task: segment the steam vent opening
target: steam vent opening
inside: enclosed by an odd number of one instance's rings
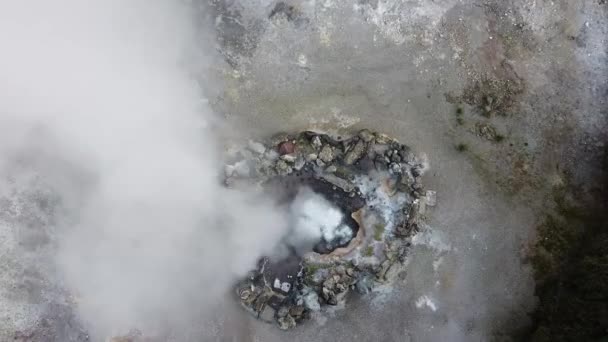
[[[290,329],[319,312],[343,302],[350,291],[364,297],[379,284],[388,285],[404,271],[407,254],[413,234],[424,224],[423,219],[428,208],[435,205],[435,192],[423,188],[421,178],[426,168],[424,159],[414,154],[409,147],[384,134],[362,130],[343,139],[337,139],[327,134],[308,131],[294,134],[282,134],[261,142],[251,141],[228,149],[224,176],[225,186],[233,188],[258,186],[276,200],[277,205],[287,213],[289,227],[272,252],[257,261],[257,267],[235,285],[237,299],[246,310],[259,319],[276,325],[282,329]]]

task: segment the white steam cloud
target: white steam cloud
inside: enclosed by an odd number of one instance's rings
[[[0,7],[0,43],[3,51],[0,60],[0,170],[4,178],[16,161],[25,165],[58,194],[62,209],[53,238],[56,243],[58,272],[77,299],[79,312],[95,337],[136,328],[144,330],[186,320],[227,290],[236,277],[252,267],[258,256],[272,248],[286,226],[285,216],[257,194],[236,193],[223,188],[218,181],[219,145],[208,127],[213,123],[213,116],[200,97],[200,87],[189,77],[185,58],[198,50],[199,62],[206,50],[193,48],[198,45],[187,9],[175,1],[111,0],[82,1],[78,0],[39,1],[3,1]]]
[[[291,231],[287,238],[287,243],[295,248],[298,253],[305,253],[311,251],[316,244],[322,240],[329,243],[336,242],[339,244],[347,243],[352,237],[352,230],[345,224],[343,224],[343,213],[335,206],[320,195],[307,188],[303,188],[299,190],[297,195],[290,206],[290,213],[292,218]]]

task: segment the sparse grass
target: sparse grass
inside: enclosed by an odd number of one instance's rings
[[[464,152],[468,150],[468,145],[467,145],[463,143],[460,143],[455,146],[456,150],[460,152]]]
[[[456,123],[459,125],[463,125],[464,123],[464,119],[461,117],[457,117],[456,119]]]
[[[456,115],[459,116],[463,114],[464,113],[464,109],[460,106],[459,105],[456,109]]]
[[[374,240],[379,241],[381,241],[384,233],[385,227],[385,225],[381,224],[377,224],[375,225],[374,226]]]
[[[503,141],[504,141],[505,138],[506,137],[500,134],[496,134],[494,139],[495,141],[495,142],[499,143]]]
[[[320,269],[323,269],[328,267],[328,265],[320,264],[308,264],[307,262],[305,269],[305,273],[309,275],[311,275],[313,274]]]
[[[374,249],[372,246],[369,246],[363,251],[363,255],[367,257],[371,257],[373,255]]]

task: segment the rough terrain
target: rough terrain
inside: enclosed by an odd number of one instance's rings
[[[415,236],[406,273],[393,289],[378,288],[365,299],[347,298],[347,305],[284,332],[245,314],[229,290],[224,304],[215,309],[214,317],[184,331],[184,341],[468,341],[509,340],[532,337],[551,340],[555,326],[562,325],[566,334],[574,333],[560,318],[559,295],[563,283],[576,300],[571,306],[579,310],[592,304],[596,314],[588,315],[578,327],[596,335],[605,328],[605,298],[578,297],[580,287],[593,283],[586,291],[594,294],[603,289],[601,281],[563,282],[564,275],[584,279],[589,273],[576,274],[577,269],[591,267],[605,273],[605,248],[597,244],[570,252],[570,240],[584,246],[605,231],[605,219],[570,209],[582,207],[597,214],[603,209],[598,197],[605,192],[605,135],[608,116],[608,6],[605,1],[531,0],[391,0],[325,1],[215,0],[203,7],[205,30],[211,26],[217,35],[217,49],[222,56],[213,68],[224,86],[208,99],[215,110],[223,116],[231,130],[224,133],[228,141],[313,129],[338,135],[364,128],[389,134],[418,153],[428,155],[429,171],[423,176],[423,184],[437,192],[436,207],[428,223],[432,231]],[[42,186],[34,193],[23,190],[22,182],[36,183],[16,167],[11,199],[1,200],[2,218],[0,265],[0,339],[23,341],[83,341],[88,338],[69,308],[75,299],[47,280],[53,278],[32,265],[43,264],[50,257],[41,246],[46,234],[38,230],[16,231],[16,227],[45,227],[54,199]],[[572,218],[583,227],[593,226],[592,233],[571,234]],[[578,261],[573,266],[563,261],[573,255]],[[533,315],[540,302],[542,310]]]

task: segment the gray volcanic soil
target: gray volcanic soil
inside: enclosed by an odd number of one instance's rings
[[[430,169],[423,182],[438,193],[438,205],[431,215],[430,231],[412,251],[407,275],[397,290],[383,295],[376,301],[354,299],[332,317],[286,333],[237,314],[225,328],[239,340],[264,341],[295,340],[373,341],[480,340],[496,339],[524,332],[536,303],[532,268],[527,259],[537,223],[549,206],[552,188],[566,182],[593,182],[607,119],[606,5],[595,1],[580,2],[562,1],[346,1],[288,2],[269,21],[262,17],[271,13],[272,1],[265,8],[246,0],[218,10],[217,29],[223,39],[223,51],[234,68],[227,68],[227,88],[217,105],[231,122],[261,135],[312,128],[334,132],[367,127],[391,135],[429,157]]]

